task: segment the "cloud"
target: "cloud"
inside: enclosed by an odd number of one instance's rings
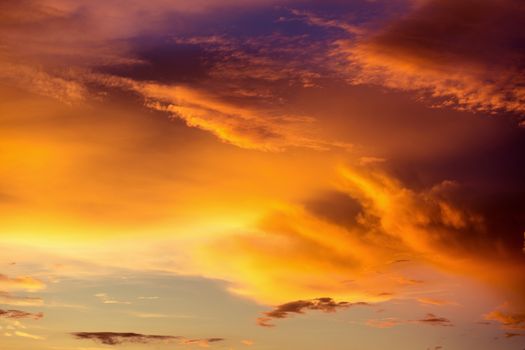
[[[525,336],[525,334],[515,333],[508,332],[504,334],[505,338],[511,338],[516,337]]]
[[[6,290],[23,290],[31,292],[40,290],[46,287],[45,283],[39,280],[29,276],[9,277],[0,273],[0,288]]]
[[[207,271],[207,275],[232,281],[231,291],[271,304],[280,303],[298,296],[303,300],[311,300],[321,293],[330,293],[332,297],[350,302],[377,302],[391,299],[393,295],[403,296],[403,291],[424,285],[417,279],[405,277],[404,271],[409,265],[390,263],[401,259],[421,262],[445,269],[470,271],[485,266],[481,258],[472,263],[463,258],[468,255],[475,257],[484,249],[490,249],[490,241],[476,242],[475,237],[484,237],[483,222],[476,213],[455,204],[447,194],[453,185],[448,181],[420,191],[408,189],[395,179],[383,172],[345,167],[340,169],[338,189],[344,196],[326,196],[337,204],[350,200],[353,205],[348,205],[347,220],[340,220],[338,216],[323,214],[331,210],[320,211],[316,205],[284,205],[277,207],[251,229],[241,233],[235,232],[213,241],[196,255],[197,271]],[[214,262],[218,260],[226,262],[219,267]],[[375,273],[378,269],[383,272],[379,275]]]
[[[146,6],[138,2],[129,3],[125,11],[116,5],[81,1],[82,5],[59,1],[29,2],[19,5],[3,5],[7,15],[16,25],[3,28],[10,39],[7,45],[12,53],[0,67],[0,80],[17,87],[70,104],[94,103],[114,94],[111,88],[131,89],[145,97],[148,106],[182,120],[189,126],[210,132],[223,142],[243,148],[267,151],[281,151],[296,147],[320,150],[351,149],[351,143],[328,139],[315,131],[323,125],[311,117],[282,111],[289,101],[285,97],[292,86],[296,88],[316,86],[316,81],[324,75],[324,60],[317,52],[327,53],[321,40],[313,41],[303,35],[286,35],[274,32],[253,37],[239,37],[227,34],[208,36],[190,35],[186,37],[166,38],[163,30],[173,30],[174,17],[184,22],[195,13],[189,10],[198,4],[177,5],[157,0],[158,7]],[[201,7],[206,11],[218,7],[254,7],[256,3],[202,1]],[[159,39],[150,43],[139,38],[148,34],[159,34]],[[127,82],[105,86],[100,83],[127,77]],[[309,13],[309,22],[321,23],[321,19]],[[324,24],[348,27],[331,19]],[[33,17],[25,18],[23,13],[39,13]],[[111,14],[111,21],[102,20]],[[19,42],[28,43],[20,48]]]
[[[376,319],[371,319],[366,321],[366,325],[371,327],[378,328],[390,328],[407,322],[396,318],[390,317],[392,318]]]
[[[313,42],[301,35],[290,36],[276,33],[240,38],[230,35],[197,36],[165,38],[163,30],[172,29],[174,18],[184,21],[194,15],[195,4],[173,4],[165,1],[157,0],[158,7],[147,6],[135,1],[124,10],[117,6],[96,1],[71,4],[62,1],[26,2],[16,5],[3,5],[6,15],[15,25],[1,28],[11,40],[6,44],[12,54],[5,57],[0,56],[0,80],[31,92],[56,99],[67,104],[93,103],[112,95],[112,88],[131,89],[145,98],[147,106],[167,113],[193,127],[210,132],[223,142],[243,148],[267,151],[280,151],[294,147],[322,150],[337,148],[350,149],[350,144],[321,137],[314,131],[320,124],[310,117],[278,111],[288,102],[282,97],[291,87],[313,86],[322,75],[319,62],[312,65],[311,53],[305,52],[304,47],[321,45],[320,41]],[[256,3],[202,1],[201,7],[205,12],[218,7],[254,7]],[[133,36],[157,33],[162,38],[151,43]],[[36,14],[26,18],[23,13]],[[28,44],[22,46],[17,44],[22,41]],[[111,21],[104,20],[110,14]]]
[[[43,340],[46,338],[44,337],[32,334],[25,332],[19,331],[15,331],[14,333],[15,335],[20,337],[27,338],[35,340]]]
[[[161,232],[177,242],[161,250],[179,263],[178,248],[190,257],[173,270],[226,280],[231,292],[277,307],[259,319],[261,325],[271,326],[273,321],[314,310],[328,312],[345,308],[345,304],[384,302],[398,297],[435,305],[445,302],[420,296],[442,282],[439,273],[454,272],[465,278],[478,278],[510,298],[523,300],[523,263],[515,257],[515,232],[503,224],[521,226],[520,212],[503,206],[486,212],[458,197],[458,184],[440,179],[429,187],[403,182],[393,174],[346,167],[336,174],[319,158],[351,158],[324,152],[322,156],[311,156],[307,151],[352,150],[352,146],[322,134],[332,127],[333,90],[321,88],[324,78],[335,84],[328,47],[334,38],[314,32],[303,35],[266,34],[253,36],[250,29],[235,38],[226,35],[170,37],[185,20],[172,12],[186,6],[190,12],[210,10],[203,2],[153,2],[145,6],[133,0],[124,6],[95,1],[58,1],[24,2],[43,6],[2,5],[1,33],[14,57],[1,57],[1,82],[74,105],[70,110],[54,104],[17,102],[21,108],[12,113],[12,141],[5,144],[14,151],[6,163],[5,188],[21,194],[21,211],[6,210],[3,217],[18,231],[36,232],[27,235],[40,238],[30,244],[65,251],[64,246],[51,247],[46,236],[67,233],[67,240],[83,241],[86,237],[106,238],[117,232]],[[457,32],[489,33],[475,18],[506,17],[513,23],[517,21],[503,10],[483,0],[478,10],[473,2],[431,1],[411,15],[400,17],[376,32],[363,31],[334,16],[322,17],[311,11],[293,11],[303,22],[339,35],[352,35],[352,42],[338,40],[347,71],[337,79],[348,77],[352,83],[369,83],[430,93],[440,104],[482,111],[520,111],[521,69],[507,63],[506,43],[499,61],[492,61],[492,53],[475,55],[469,41]],[[93,254],[107,255],[96,271],[107,265],[151,267],[161,254],[140,259],[120,259],[100,251],[114,248],[94,244]],[[319,105],[319,121],[301,112],[292,99],[309,100],[314,93],[323,97],[304,104]],[[171,231],[207,232],[197,247],[180,243]],[[415,134],[427,135],[428,123],[422,122],[417,132],[403,133],[413,149],[427,156],[427,143],[411,142]],[[359,159],[364,166],[386,166],[395,159],[380,153]],[[1,292],[0,299],[18,305],[41,304],[40,298],[20,297]],[[456,11],[465,4],[473,4],[466,25],[455,26]],[[39,290],[7,278],[0,278],[0,289]],[[366,123],[367,116],[351,109],[345,110],[342,126],[352,118]],[[151,110],[139,115],[126,102],[142,100]],[[178,122],[152,124],[148,115],[161,116],[161,111]],[[388,125],[398,124],[397,129],[388,129],[387,138],[404,128],[400,119],[389,115]],[[96,297],[105,304],[129,304],[100,292]],[[427,316],[420,323],[445,325],[447,319]],[[383,328],[397,323],[398,319],[385,319],[370,323]],[[209,344],[211,339],[176,339],[192,344]],[[489,47],[499,44],[489,35],[479,35]],[[506,205],[517,207],[522,194],[513,190],[515,201]],[[93,104],[88,111],[75,108],[79,102]],[[83,228],[85,222],[100,224],[104,229]],[[137,312],[138,317],[162,317],[166,315]],[[218,146],[208,134],[234,147]],[[282,153],[258,155],[245,149]],[[24,219],[35,212],[45,221]],[[126,104],[119,116],[114,105]],[[193,135],[201,135],[205,142],[194,142]],[[428,155],[433,166],[440,160]],[[461,166],[473,160],[467,155]],[[69,232],[82,232],[71,239]],[[445,166],[434,173],[448,172]],[[182,121],[195,130],[184,129]],[[331,295],[326,301],[318,295]],[[391,263],[410,260],[410,264]]]
[[[8,305],[23,306],[39,306],[43,305],[43,299],[39,297],[18,296],[7,292],[0,292],[0,304]]]
[[[203,347],[209,347],[211,344],[224,341],[224,338],[205,338],[203,339],[185,339],[181,341],[181,344],[190,345],[197,345]]]
[[[87,75],[85,79],[91,79],[109,87],[115,87],[136,92],[145,99],[145,105],[152,109],[168,113],[174,118],[183,120],[188,126],[197,128],[210,132],[222,141],[242,148],[266,151],[282,151],[291,147],[307,148],[317,150],[329,150],[335,148],[349,149],[353,146],[347,143],[325,140],[308,131],[315,122],[310,118],[298,115],[275,114],[271,109],[259,108],[251,106],[240,106],[234,103],[228,102],[213,92],[184,85],[168,85],[153,83],[144,83],[125,78],[105,75]]]
[[[0,318],[17,319],[31,319],[38,320],[42,318],[43,318],[44,314],[42,312],[36,313],[32,313],[24,311],[18,310],[6,310],[0,309]]]
[[[182,338],[177,336],[161,335],[148,335],[136,333],[129,333],[107,332],[77,332],[71,334],[78,339],[90,339],[96,342],[108,345],[117,345],[125,343],[143,343],[166,342],[173,342]]]
[[[193,316],[185,314],[168,314],[162,313],[144,312],[140,312],[130,311],[132,312],[128,312],[129,315],[140,318],[151,318],[149,319],[158,318],[172,318],[185,319],[192,318]]]
[[[499,322],[505,329],[520,330],[525,330],[525,314],[508,312],[497,310],[495,310],[485,315],[485,319]]]
[[[429,312],[424,318],[417,320],[403,320],[393,317],[386,318],[380,319],[371,319],[366,321],[366,325],[371,327],[378,328],[389,328],[400,325],[407,324],[421,324],[435,326],[449,327],[453,326],[452,322],[448,319],[443,317],[439,317]]]
[[[337,310],[359,305],[368,305],[368,303],[362,302],[351,303],[343,301],[339,302],[334,301],[332,298],[324,297],[310,300],[300,300],[278,305],[274,310],[263,313],[265,317],[258,318],[257,322],[260,326],[269,327],[273,327],[273,325],[268,322],[272,319],[282,319],[290,317],[290,314],[302,314],[306,311],[317,310],[327,313],[332,313],[337,311]]]
[[[117,300],[109,296],[105,293],[98,293],[94,295],[103,303],[106,304],[131,304],[131,302],[127,301],[125,301]]]
[[[61,73],[50,74],[44,70],[27,65],[20,64],[16,64],[4,61],[0,58],[0,80],[9,85],[17,87],[42,96],[53,98],[66,104],[71,104],[85,101],[89,95],[87,88],[83,84],[68,76]]]
[[[423,297],[422,298],[418,298],[417,301],[422,304],[437,305],[457,305],[457,303],[450,301],[439,299]]]
[[[428,313],[425,318],[416,321],[423,324],[425,324],[435,326],[441,326],[448,327],[453,326],[453,325],[449,319],[443,317],[439,317],[431,313]]]
[[[339,52],[348,55],[350,81],[356,84],[379,84],[390,88],[420,92],[422,97],[429,97],[436,105],[492,113],[503,111],[522,115],[525,111],[525,71],[520,63],[525,56],[525,38],[520,30],[516,30],[525,18],[525,6],[518,0],[490,0],[474,1],[432,0],[417,8],[412,14],[393,21],[366,38],[357,42],[339,41]]]
[[[157,300],[161,298],[157,296],[140,296],[138,297],[137,298],[137,299],[144,300]]]
[[[515,290],[523,290],[519,277],[523,270],[521,259],[521,246],[505,243],[505,236],[500,236],[487,229],[493,217],[467,201],[461,201],[461,186],[449,181],[418,189],[409,188],[391,175],[381,171],[364,168],[341,167],[338,188],[340,196],[322,194],[322,200],[309,201],[304,205],[279,205],[259,221],[241,232],[225,233],[199,249],[188,269],[209,277],[225,279],[231,283],[229,291],[267,304],[282,305],[285,309],[307,311],[311,301],[320,294],[330,294],[335,300],[374,303],[400,298],[436,305],[453,305],[453,303],[427,295],[429,287],[452,288],[446,281],[440,281],[440,271],[450,271],[467,278],[476,279],[497,290],[503,298],[513,298],[518,309],[523,297]],[[279,315],[290,316],[277,308],[258,320],[259,325],[270,326]],[[417,322],[432,325],[451,326],[449,319],[429,315]],[[346,202],[343,220],[331,211],[330,206],[335,203],[337,208]],[[408,272],[412,267],[426,265],[429,270],[421,270],[416,276]],[[489,253],[495,258],[488,262],[485,257]],[[410,261],[410,264],[398,263],[394,261]],[[287,300],[300,300],[286,305]],[[216,261],[225,262],[218,267]],[[420,283],[422,275],[426,283]]]
[[[342,30],[350,34],[355,35],[362,35],[366,33],[366,29],[362,27],[355,25],[336,19],[325,18],[317,15],[312,12],[295,9],[291,9],[291,13],[307,23],[308,24],[313,26],[317,26],[327,28],[334,28]]]
[[[191,339],[180,336],[160,335],[148,335],[137,333],[102,332],[77,332],[71,334],[78,339],[89,339],[102,344],[111,345],[118,345],[126,343],[139,343],[143,344],[156,343],[169,343],[178,342],[179,344],[192,345],[196,345],[206,347],[214,343],[224,341],[224,338],[213,338]]]

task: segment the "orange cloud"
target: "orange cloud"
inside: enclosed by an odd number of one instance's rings
[[[381,171],[343,167],[340,171],[339,190],[358,203],[359,209],[353,214],[350,210],[346,215],[355,215],[354,219],[341,222],[328,216],[324,217],[301,205],[281,205],[256,224],[232,233],[224,232],[220,237],[198,247],[185,268],[189,271],[209,277],[224,279],[231,283],[229,291],[268,304],[282,304],[292,300],[312,300],[322,294],[351,303],[360,302],[375,303],[396,298],[417,300],[422,303],[438,305],[451,304],[425,295],[429,288],[439,282],[435,276],[441,271],[450,271],[495,286],[503,298],[512,298],[517,302],[524,300],[514,292],[520,290],[519,279],[522,269],[503,248],[498,254],[493,249],[493,240],[487,238],[483,217],[468,208],[455,202],[450,192],[456,185],[446,182],[418,191],[407,188],[394,178]],[[419,322],[429,324],[449,325],[448,320],[430,315]],[[410,278],[410,265],[425,270],[425,284],[418,278]],[[267,314],[257,321],[261,326],[271,326],[272,315]],[[489,263],[485,258],[486,254],[497,254]],[[410,260],[410,264],[391,263]],[[442,284],[440,288],[451,287]]]
[[[222,141],[242,148],[266,151],[281,151],[291,147],[299,147],[317,150],[328,150],[334,148],[350,149],[352,145],[342,142],[324,140],[310,131],[314,123],[314,119],[303,116],[274,114],[269,110],[247,106],[241,106],[221,100],[220,96],[204,90],[182,85],[165,85],[154,83],[143,83],[128,79],[105,75],[87,74],[85,79],[99,82],[110,87],[116,87],[133,91],[144,97],[146,106],[153,109],[171,114],[173,118],[184,120],[188,126],[197,128],[210,132]]]
[[[419,91],[421,96],[431,98],[436,105],[493,113],[500,111],[522,114],[525,110],[525,96],[523,67],[518,63],[525,57],[522,48],[516,50],[514,44],[523,43],[522,34],[515,30],[525,18],[525,10],[519,1],[511,0],[500,1],[492,0],[472,1],[432,0],[417,8],[411,15],[399,20],[395,20],[377,33],[355,43],[347,40],[338,41],[339,48],[335,51],[346,56],[351,67],[348,71],[354,84],[377,84],[400,90]]]
[[[403,321],[395,318],[385,318],[383,319],[374,319],[368,320],[366,321],[366,325],[376,328],[390,328],[398,325],[404,323]]]
[[[43,282],[30,276],[9,277],[5,275],[0,274],[0,289],[9,290],[18,290],[33,291],[37,291],[45,288],[47,286]]]
[[[29,65],[17,64],[2,60],[0,55],[0,81],[27,91],[44,96],[56,99],[66,104],[70,104],[82,102],[89,96],[87,88],[81,83],[70,77],[59,74],[51,74],[43,70]]]
[[[357,202],[361,208],[356,214],[353,225],[344,226],[316,215],[301,206],[283,205],[270,214],[255,227],[220,238],[206,248],[200,248],[195,258],[198,271],[207,271],[206,275],[225,279],[234,282],[231,291],[266,302],[277,303],[299,298],[313,299],[322,294],[351,302],[375,302],[388,299],[407,288],[415,288],[422,283],[402,277],[404,265],[389,263],[401,259],[410,258],[436,265],[454,267],[459,263],[453,250],[444,253],[439,246],[454,238],[453,232],[479,226],[479,218],[455,207],[440,196],[440,191],[447,187],[446,183],[421,193],[411,191],[384,173],[342,168],[339,189]],[[379,269],[384,273],[379,276],[373,272]],[[219,267],[215,261],[224,261]]]
[[[457,303],[450,301],[439,299],[432,298],[428,298],[422,297],[424,298],[418,298],[417,301],[423,304],[436,305],[457,305]]]
[[[490,320],[497,321],[502,324],[504,328],[508,329],[517,330],[525,330],[525,314],[521,314],[508,312],[504,312],[499,310],[495,310],[485,315],[485,319]]]
[[[452,322],[446,318],[437,316],[429,312],[424,318],[416,320],[402,320],[395,318],[386,318],[377,320],[375,319],[367,320],[366,325],[376,328],[389,328],[400,325],[405,324],[421,324],[435,326],[449,327],[453,326]]]
[[[504,338],[510,338],[522,336],[525,336],[525,334],[516,333],[506,332],[504,336],[506,337]]]

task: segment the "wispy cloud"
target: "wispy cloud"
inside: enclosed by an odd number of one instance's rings
[[[453,323],[449,319],[442,317],[437,316],[431,313],[427,313],[425,317],[417,320],[405,320],[393,317],[386,318],[380,319],[371,319],[366,321],[366,325],[376,328],[389,328],[401,325],[408,324],[421,324],[433,326],[452,327]]]
[[[131,302],[130,301],[126,301],[118,300],[109,296],[108,294],[104,293],[98,293],[94,295],[103,303],[106,304],[131,304]]]
[[[350,34],[361,35],[365,33],[366,29],[357,25],[351,24],[343,20],[322,17],[312,12],[301,10],[296,9],[292,9],[291,13],[307,23],[313,26],[318,26],[328,28],[335,28],[340,29]]]
[[[6,310],[0,309],[0,318],[17,319],[31,319],[38,320],[44,317],[44,314],[41,312],[37,313],[33,313],[20,310]]]
[[[525,330],[525,314],[509,312],[509,311],[494,310],[489,313],[485,315],[485,319],[499,322],[505,329],[520,330]]]
[[[37,279],[30,276],[25,276],[11,277],[5,276],[7,275],[0,274],[0,288],[6,290],[18,290],[33,291],[37,291],[45,288],[46,287],[45,283]]]
[[[42,298],[38,297],[21,296],[13,295],[12,293],[4,292],[0,292],[0,304],[8,305],[23,306],[42,306],[44,303]]]
[[[36,335],[30,333],[19,331],[15,331],[14,334],[19,337],[30,338],[28,339],[38,340],[42,340],[46,339],[46,338],[42,336]]]
[[[209,347],[211,344],[224,341],[224,338],[205,338],[203,339],[185,339],[181,341],[181,344],[190,345],[197,345],[203,347]]]
[[[505,338],[511,338],[525,336],[525,334],[519,333],[506,332],[505,335],[504,333]]]
[[[458,305],[456,302],[440,299],[424,297],[420,297],[422,298],[417,298],[417,301],[422,304],[437,305]]]
[[[285,114],[276,114],[272,108],[265,108],[253,106],[240,105],[225,101],[224,97],[217,93],[185,85],[169,85],[148,82],[144,83],[130,79],[104,75],[87,75],[85,79],[92,79],[106,86],[119,88],[133,91],[141,95],[145,100],[145,105],[152,109],[168,113],[173,117],[185,121],[188,126],[197,128],[210,132],[222,141],[242,148],[266,151],[282,151],[291,147],[307,148],[316,150],[345,149],[351,149],[352,145],[344,142],[330,141],[319,137],[311,132],[311,126],[315,124],[315,120],[306,116]]]
[[[71,334],[78,339],[88,339],[107,345],[118,345],[126,343],[138,343],[142,344],[157,343],[171,343],[176,342],[180,344],[195,345],[206,347],[214,343],[224,341],[224,338],[211,338],[193,339],[180,336],[162,335],[151,335],[136,333],[103,332],[77,332]]]
[[[366,325],[376,328],[390,328],[407,322],[396,318],[390,317],[392,318],[375,319],[371,319],[366,321]]]
[[[129,312],[129,314],[135,317],[144,318],[190,318],[193,317],[188,315],[170,314],[157,313],[141,312]]]

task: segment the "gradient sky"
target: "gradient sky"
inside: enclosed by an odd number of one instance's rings
[[[525,4],[519,0],[98,0],[0,0],[0,308],[0,349],[9,350],[197,349],[204,347],[228,350],[466,350],[522,350],[525,345]]]

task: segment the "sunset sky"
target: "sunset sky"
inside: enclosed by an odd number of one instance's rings
[[[525,2],[519,0],[0,0],[0,350],[163,350],[168,349],[269,350],[523,350],[525,342]]]

